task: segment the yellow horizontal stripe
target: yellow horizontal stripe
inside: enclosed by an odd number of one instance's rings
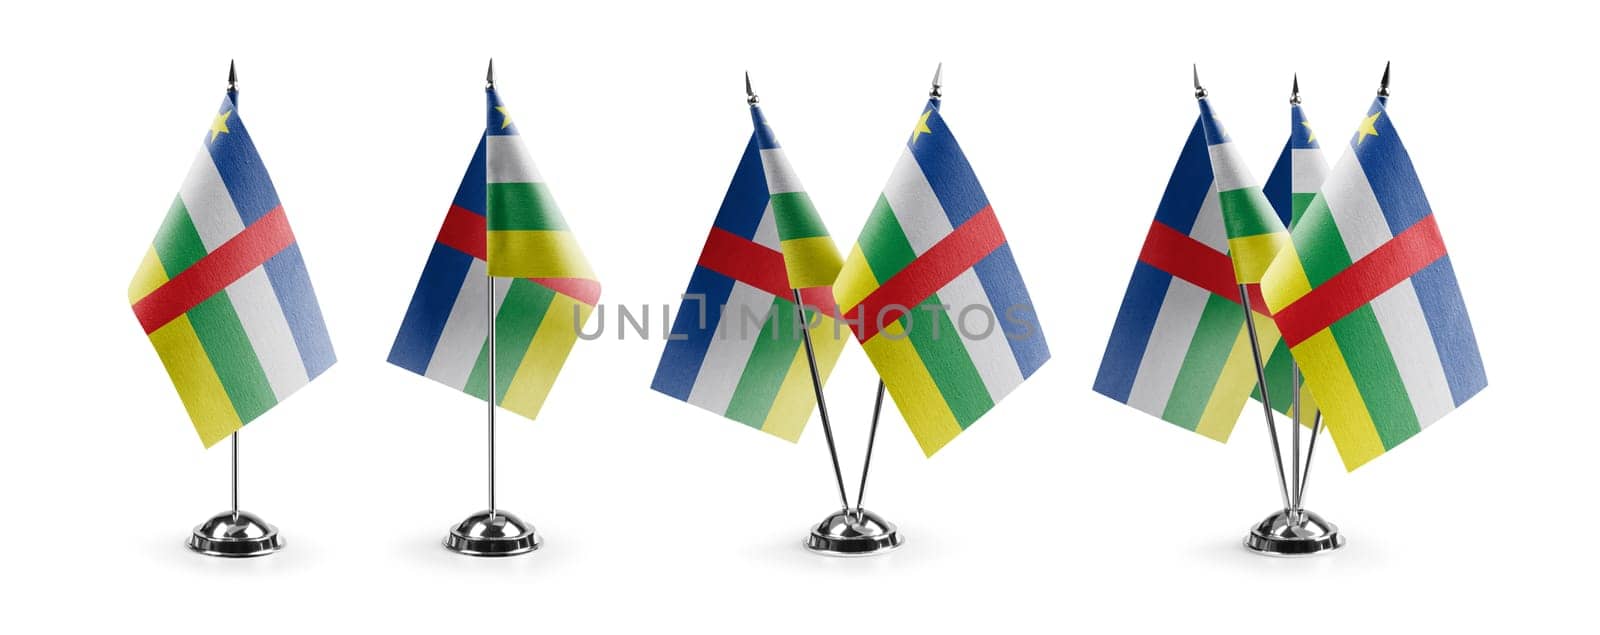
[[[148,249],[141,262],[129,287],[129,298],[130,304],[135,303],[168,281],[168,277],[153,246]]]
[[[505,408],[530,419],[536,418],[577,338],[578,328],[588,320],[592,307],[557,292],[553,298],[512,379],[501,404]],[[575,308],[578,318],[574,320]]]
[[[150,334],[150,339],[169,374],[203,444],[210,447],[241,428],[243,424],[224,389],[221,381],[205,352],[187,315],[181,315]]]
[[[1210,396],[1195,430],[1199,434],[1221,442],[1227,441],[1256,383],[1253,358],[1247,328],[1241,324],[1220,376]],[[1258,327],[1264,320],[1257,320]]]
[[[826,235],[780,241],[780,245],[791,287],[804,288],[831,286],[839,274],[842,264],[841,257],[831,238]]]
[[[816,400],[805,351],[803,345],[797,351],[771,408],[760,429],[794,443],[798,440],[816,405]],[[834,337],[835,322],[832,318],[822,317],[816,326],[810,329],[820,376],[825,383],[840,356],[848,336],[841,331],[840,337]]]
[[[506,230],[488,232],[488,269],[490,275],[504,277],[596,279],[570,230]]]
[[[1325,423],[1347,469],[1353,470],[1385,451],[1369,411],[1335,339],[1329,329],[1324,329],[1290,350],[1301,366],[1309,385],[1319,395]]]
[[[1275,313],[1306,294],[1310,292],[1310,283],[1292,241],[1283,245],[1280,255],[1264,273],[1260,282],[1261,291],[1270,311]]]
[[[872,273],[858,243],[851,248],[834,284],[833,293],[842,310],[848,311],[879,287],[879,282]]]
[[[893,322],[864,344],[864,348],[926,456],[930,456],[963,431],[912,343],[898,321]]]
[[[1228,243],[1238,282],[1243,283],[1257,283],[1280,250],[1291,242],[1289,234],[1285,231],[1229,239]]]

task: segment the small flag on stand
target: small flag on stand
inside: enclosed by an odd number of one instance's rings
[[[208,448],[243,427],[333,365],[335,355],[297,242],[270,178],[229,94],[215,113],[197,157],[130,285],[129,298],[134,312],[162,360],[204,445]]]
[[[1404,441],[1469,399],[1486,385],[1483,365],[1456,278],[1435,220],[1410,159],[1386,111],[1385,99],[1380,95],[1362,121],[1341,158],[1295,228],[1292,243],[1262,277],[1263,295],[1324,414],[1325,422],[1348,470],[1353,470]]]
[[[788,440],[797,441],[816,404],[793,292],[800,289],[814,346],[819,375],[825,382],[843,349],[845,339],[835,320],[831,285],[840,268],[841,257],[753,96],[750,108],[755,126],[687,287],[652,384],[654,390]]]
[[[495,285],[495,348],[496,404],[531,419],[536,417],[588,317],[598,301],[601,287],[528,153],[507,110],[492,87],[488,91],[487,125],[436,239],[388,358],[396,365],[482,399],[488,395],[487,296],[490,275],[514,278]]]
[[[867,353],[925,454],[931,456],[1027,379],[1049,358],[1049,352],[1032,303],[997,217],[972,169],[941,115],[937,90],[921,114],[884,189],[848,257],[833,289],[844,317]]]

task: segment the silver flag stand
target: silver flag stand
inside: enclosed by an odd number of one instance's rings
[[[487,384],[485,399],[487,406],[487,487],[488,508],[472,514],[451,528],[443,540],[446,549],[464,555],[482,557],[499,557],[520,555],[532,552],[540,548],[544,542],[535,527],[509,512],[498,508],[496,502],[496,420],[497,406],[495,305],[497,277],[489,275],[486,286],[486,350]],[[491,59],[486,80],[486,90],[494,90],[493,64]]]
[[[239,434],[236,430],[231,436],[231,509],[217,514],[195,527],[187,543],[188,548],[197,553],[210,556],[237,558],[261,556],[275,553],[283,548],[284,542],[279,535],[277,528],[248,512],[241,511],[239,507]],[[236,103],[238,98],[238,80],[234,63],[230,61],[227,93]]]

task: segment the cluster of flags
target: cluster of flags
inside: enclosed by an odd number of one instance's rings
[[[1267,397],[1286,412],[1294,390],[1300,390],[1302,410],[1319,410],[1347,468],[1353,470],[1398,445],[1467,400],[1486,385],[1482,361],[1453,270],[1416,173],[1380,96],[1350,139],[1342,158],[1330,171],[1298,101],[1292,104],[1289,138],[1264,189],[1256,185],[1202,91],[1199,118],[1183,148],[1134,269],[1095,382],[1095,391],[1185,428],[1224,442],[1249,397],[1261,398],[1244,315],[1248,306],[1265,359]],[[1293,365],[1303,373],[1303,385],[1293,386]]]

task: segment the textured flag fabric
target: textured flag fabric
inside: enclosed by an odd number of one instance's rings
[[[230,95],[221,104],[203,141],[203,145],[130,285],[129,296],[134,312],[166,368],[205,447],[210,447],[273,407],[335,363],[335,356],[301,253],[277,194]]]
[[[516,230],[503,244],[500,253],[515,262],[537,262],[540,271],[556,275],[495,280],[495,403],[530,419],[536,417],[600,295],[600,286],[582,256],[492,88],[487,126],[440,229],[388,358],[389,362],[482,399],[489,395],[488,325],[489,257],[494,221],[485,215],[499,205],[515,218],[537,218],[540,225],[562,230]],[[528,254],[525,249],[549,249],[544,253]],[[546,234],[524,241],[530,234]]]
[[[1228,255],[1229,242],[1202,117],[1197,119],[1181,151],[1136,262],[1094,384],[1095,391],[1144,412],[1217,441],[1226,441],[1257,382],[1233,264]],[[1253,305],[1260,334],[1275,333],[1263,302]]]
[[[933,98],[922,112],[876,205],[845,261],[833,290],[844,317],[867,353],[925,454],[931,456],[1023,382],[1049,358],[1049,350],[1010,247],[982,187],[941,114],[938,100]]]
[[[844,347],[843,329],[837,325],[831,287],[841,265],[841,257],[758,106],[751,105],[754,128],[686,289],[652,384],[654,390],[788,440],[797,442],[816,402],[792,290],[801,290],[820,374],[825,381]]]
[[[486,178],[486,211],[488,226],[488,275],[503,277],[596,280],[594,275],[542,177],[529,156],[511,116],[493,88],[488,90],[488,121],[485,132]]]
[[[1282,223],[1292,231],[1320,189],[1328,173],[1328,165],[1312,128],[1300,104],[1292,103],[1288,138],[1263,188],[1263,192]],[[1286,414],[1290,413],[1292,401],[1288,396],[1293,377],[1291,353],[1281,337],[1270,353],[1266,367],[1269,395],[1274,397],[1274,408]],[[1302,418],[1305,424],[1313,423],[1310,414],[1317,409],[1312,395],[1304,386],[1302,377],[1301,409],[1308,415]],[[1258,400],[1260,393],[1258,388],[1251,395]]]
[[[1292,243],[1262,278],[1263,294],[1324,415],[1325,422],[1348,470],[1355,469],[1411,437],[1479,392],[1486,384],[1483,365],[1451,262],[1412,163],[1380,97],[1371,108],[1294,230]]]

